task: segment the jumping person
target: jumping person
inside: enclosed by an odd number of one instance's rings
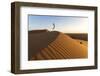
[[[53,23],[53,25],[52,32],[55,28],[55,23]]]

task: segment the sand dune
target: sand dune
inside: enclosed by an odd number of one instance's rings
[[[88,47],[88,42],[84,40],[82,40],[76,39],[77,43],[78,41],[79,43],[84,45]]]
[[[29,49],[28,47],[29,53],[29,60],[41,60],[56,59],[70,59],[83,58],[87,58],[88,56],[87,46],[83,44],[79,44],[81,43],[77,40],[73,39],[69,36],[57,31],[51,31],[53,32],[46,31],[42,31],[44,32],[39,33],[41,32],[37,33],[32,33],[32,32],[30,33],[29,31],[29,39],[28,37],[29,43]]]
[[[86,33],[66,33],[64,34],[68,35],[73,38],[76,39],[88,41],[88,34]]]

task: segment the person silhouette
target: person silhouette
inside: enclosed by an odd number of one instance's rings
[[[55,28],[55,23],[53,23],[53,25],[52,32]]]

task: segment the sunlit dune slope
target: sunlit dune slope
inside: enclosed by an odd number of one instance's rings
[[[83,58],[87,58],[88,54],[87,50],[87,46],[84,45],[79,43],[78,41],[73,39],[67,35],[64,34],[60,32],[54,31],[51,32],[47,31],[45,32],[37,33],[31,34],[33,33],[29,34],[29,50],[28,48],[29,52],[29,60],[41,60],[56,59],[70,59]]]
[[[88,41],[76,39],[76,41],[83,45],[87,46],[88,48]]]

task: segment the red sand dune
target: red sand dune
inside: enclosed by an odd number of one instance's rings
[[[29,39],[28,37],[29,41],[29,49],[28,47],[29,53],[29,60],[41,60],[56,59],[70,59],[83,58],[87,58],[88,56],[87,46],[81,44],[76,40],[72,39],[71,37],[60,32],[54,31],[51,32],[47,31],[43,31],[40,33],[41,32],[32,33],[32,30],[31,33],[29,31]]]

